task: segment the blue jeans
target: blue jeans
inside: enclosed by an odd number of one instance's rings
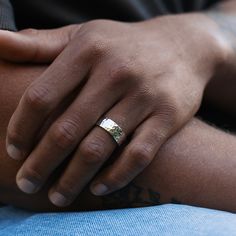
[[[208,235],[213,236],[236,235],[236,215],[231,213],[182,205],[167,204],[160,206],[142,208],[130,209],[113,210],[89,212],[69,213],[51,213],[43,214],[28,212],[10,207],[6,207],[0,208],[0,236],[30,236],[34,235],[45,236],[69,236],[80,235],[84,236],[88,235],[95,236],[114,236],[119,235],[126,236],[139,236],[178,235]]]

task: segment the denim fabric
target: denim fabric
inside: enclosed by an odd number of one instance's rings
[[[30,236],[34,235],[45,236],[72,236],[76,235],[107,236],[105,235],[114,236],[118,235],[127,236],[142,236],[175,235],[186,235],[197,236],[201,235],[220,236],[229,235],[231,236],[236,235],[236,216],[231,213],[181,205],[168,204],[166,205],[143,208],[115,210],[90,212],[70,213],[58,213],[42,214],[27,212],[10,207],[6,207],[0,208],[0,236]]]

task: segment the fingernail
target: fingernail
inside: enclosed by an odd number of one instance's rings
[[[7,146],[7,152],[10,157],[15,160],[21,160],[22,158],[22,153],[18,148],[11,144]]]
[[[99,196],[104,194],[108,191],[108,187],[106,185],[102,184],[97,184],[91,187],[93,188],[91,190],[93,194]]]
[[[68,200],[64,197],[66,196],[64,196],[58,192],[56,192],[52,193],[49,197],[50,201],[55,205],[59,207],[62,207],[66,205],[67,201]]]
[[[29,193],[33,193],[37,190],[37,186],[33,183],[27,179],[23,178],[18,180],[17,179],[17,184],[20,190],[26,193],[31,194]]]

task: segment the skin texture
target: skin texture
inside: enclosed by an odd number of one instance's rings
[[[50,203],[47,196],[49,187],[57,177],[56,172],[51,178],[46,187],[38,193],[31,195],[24,194],[17,187],[15,181],[15,176],[22,163],[16,162],[9,158],[5,150],[5,146],[6,128],[11,115],[18,103],[21,96],[30,83],[46,69],[46,67],[40,66],[32,66],[14,65],[1,62],[0,65],[1,84],[0,97],[0,164],[0,201],[4,203],[8,203],[31,210],[44,211],[83,210],[89,210],[156,205],[169,202],[182,203],[236,212],[235,187],[236,172],[235,174],[236,160],[235,156],[236,150],[236,141],[235,137],[218,130],[196,119],[191,120],[181,131],[170,139],[160,150],[159,154],[155,158],[151,165],[148,166],[142,174],[135,178],[133,182],[125,188],[113,194],[103,197],[95,197],[86,189],[69,208],[57,208]]]
[[[59,180],[50,190],[51,201],[57,205],[69,205],[76,197],[108,158],[116,147],[109,136],[99,128],[95,128],[88,132],[89,127],[83,129],[90,121],[90,126],[94,124],[90,119],[97,119],[104,111],[104,103],[98,103],[102,97],[105,102],[112,102],[111,96],[107,93],[109,89],[117,96],[121,95],[121,105],[108,115],[119,123],[128,134],[136,130],[128,146],[120,148],[119,158],[115,158],[115,162],[99,174],[91,186],[94,193],[101,196],[94,187],[94,183],[105,183],[107,193],[123,187],[145,168],[149,169],[150,162],[155,159],[156,153],[163,143],[190,119],[196,111],[201,101],[203,91],[208,81],[212,78],[206,93],[206,101],[232,112],[229,104],[233,104],[234,98],[232,86],[224,86],[222,79],[227,77],[229,83],[235,77],[234,24],[235,1],[228,1],[205,14],[193,14],[178,16],[170,16],[132,25],[108,21],[95,21],[87,23],[82,26],[69,26],[58,30],[48,31],[40,31],[30,30],[17,33],[1,33],[2,56],[13,61],[54,62],[39,79],[27,88],[8,126],[7,144],[10,155],[17,154],[16,149],[9,149],[9,144],[13,144],[21,149],[20,156],[28,157],[17,175],[17,182],[21,190],[28,192],[36,192],[43,186],[53,171],[65,160],[64,165],[68,167]],[[51,117],[39,136],[34,134],[39,133],[38,127],[44,123],[44,119],[53,109],[61,111]],[[83,78],[87,78],[78,90],[74,90],[70,98],[65,98],[64,92],[76,87],[71,85],[76,81],[79,85]],[[220,100],[218,95],[222,88],[225,89],[225,96]],[[90,72],[87,77],[83,72],[92,63]],[[128,39],[129,44],[122,38],[122,33],[132,37]],[[65,99],[63,108],[59,109],[61,96]],[[21,182],[26,178],[39,187],[34,188],[29,182]],[[154,193],[156,200],[159,192],[151,189]],[[109,74],[104,74],[105,68],[109,68]],[[149,180],[144,170],[143,174],[150,184]],[[148,117],[148,108],[153,109]],[[137,193],[140,186],[135,185]],[[52,197],[56,192],[61,194],[56,196]],[[76,65],[68,68],[67,64]],[[117,95],[117,91],[125,92]],[[158,80],[157,87],[154,78]],[[140,125],[143,119],[145,125]],[[38,145],[35,144],[42,138]],[[136,42],[142,42],[141,46]],[[152,73],[158,71],[158,75]],[[144,54],[148,51],[153,53]],[[55,57],[61,55],[54,61]],[[120,39],[117,45],[116,40]]]
[[[235,64],[236,58],[236,26],[235,28],[236,22],[236,1],[225,1],[217,5],[212,9],[206,13],[216,24],[219,30],[224,34],[231,49],[231,54],[229,62],[226,70],[220,76],[216,76],[209,83],[205,92],[205,96],[204,101],[209,105],[213,106],[218,109],[231,115],[236,115],[236,109],[235,105],[236,101],[235,91],[236,87],[236,82],[235,78],[236,68]]]
[[[218,67],[224,68],[225,59],[228,55],[228,49],[214,22],[202,14],[188,14],[190,15],[167,16],[144,22],[131,24],[111,21],[99,20],[51,31],[25,31],[18,33],[4,33],[11,39],[5,41],[11,45],[21,45],[20,50],[26,49],[26,57],[19,53],[10,50],[10,55],[14,55],[14,59],[28,60],[42,62],[53,62],[45,72],[27,88],[8,125],[7,138],[7,149],[10,156],[16,159],[27,158],[22,167],[17,174],[17,183],[19,188],[26,193],[33,193],[38,191],[61,163],[73,155],[68,164],[67,168],[57,183],[50,190],[50,198],[53,203],[59,206],[69,205],[107,161],[116,147],[110,136],[100,128],[93,126],[103,115],[115,120],[123,129],[126,134],[131,136],[116,161],[105,170],[100,172],[91,185],[91,189],[95,195],[101,195],[108,194],[125,186],[145,169],[153,160],[162,144],[185,124],[196,112],[200,105],[204,89],[209,80],[218,72]],[[49,116],[72,92],[76,95],[59,117],[57,116],[46,131],[40,138],[36,135],[47,120]],[[9,52],[2,39],[3,55]],[[83,89],[77,91],[79,84]]]

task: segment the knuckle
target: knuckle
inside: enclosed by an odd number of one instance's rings
[[[149,139],[148,142],[153,145],[155,145],[155,149],[158,150],[161,146],[168,138],[170,134],[171,128],[167,125],[164,124],[163,126],[160,126],[160,128],[150,131],[150,133],[148,139]],[[157,121],[158,126],[160,124],[160,120],[158,116]],[[154,156],[152,156],[151,159],[152,160]]]
[[[178,98],[172,94],[172,96],[169,92],[169,94],[162,95],[164,96],[158,101],[160,101],[158,105],[158,111],[159,109],[158,115],[160,115],[160,118],[163,119],[163,123],[171,125],[173,125],[178,121],[181,109],[180,103]]]
[[[65,120],[67,121],[62,121],[55,124],[51,131],[51,132],[50,136],[53,143],[57,146],[62,149],[65,149],[73,147],[76,143],[78,138],[77,135],[78,126],[77,123],[71,120]]]
[[[128,154],[132,160],[132,165],[139,169],[142,169],[146,167],[150,164],[152,157],[151,152],[148,148],[143,145],[139,145],[139,147],[133,147],[129,150]]]
[[[49,89],[45,87],[36,87],[36,86],[28,89],[24,97],[25,100],[28,105],[32,108],[38,111],[45,111],[50,110],[51,105],[50,102],[49,93],[50,95]]]
[[[139,89],[137,94],[136,101],[144,107],[147,109],[145,110],[151,111],[149,110],[153,111],[153,110],[156,106],[156,94],[151,90],[153,89],[146,88],[144,85],[144,88]]]
[[[20,31],[19,32],[19,33],[32,36],[37,36],[39,33],[39,31],[33,28],[26,28],[28,29],[24,29]]]
[[[81,153],[80,157],[84,163],[85,163],[88,165],[98,165],[104,162],[105,158],[104,150],[104,146],[103,142],[97,140],[95,141],[86,141],[80,145],[80,153]]]
[[[137,78],[136,74],[134,70],[132,67],[124,63],[121,63],[114,67],[110,70],[109,75],[110,81],[112,85],[116,86],[117,85],[123,84],[126,80],[127,82],[129,78],[129,82]]]
[[[86,52],[88,52],[90,56],[99,56],[104,54],[107,50],[107,41],[100,33],[96,32],[90,32],[85,34],[82,41]]]

